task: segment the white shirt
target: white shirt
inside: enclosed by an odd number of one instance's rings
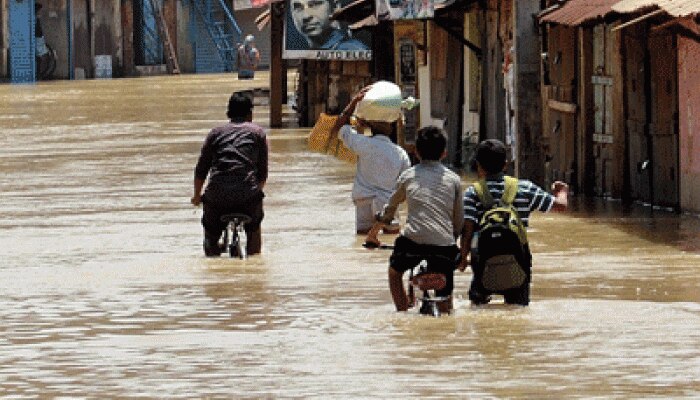
[[[370,198],[377,197],[388,200],[396,186],[397,180],[400,174],[411,166],[410,159],[407,153],[399,146],[391,142],[390,138],[384,135],[378,135],[369,137],[359,134],[351,125],[344,125],[339,132],[339,136],[346,146],[358,155],[357,168],[352,193],[352,199]]]

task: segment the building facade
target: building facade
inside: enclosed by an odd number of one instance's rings
[[[246,34],[254,34],[262,57],[261,67],[269,66],[270,42],[269,28],[258,31],[253,21],[257,10],[250,8],[234,10],[231,1],[213,0],[0,0],[0,79],[31,81],[46,79],[88,79],[98,77],[118,77],[165,73],[198,73],[231,71],[235,69],[236,48]],[[34,34],[37,23],[41,28],[43,39],[51,50],[53,66],[50,73],[46,74],[46,64],[38,59],[32,62],[37,39]]]

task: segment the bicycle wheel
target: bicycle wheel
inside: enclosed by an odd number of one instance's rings
[[[243,259],[247,258],[247,250],[242,240],[240,240],[240,235],[236,235],[237,240],[236,241],[236,247],[239,259]]]
[[[239,257],[239,253],[238,249],[240,240],[239,239],[235,231],[232,228],[231,233],[231,239],[230,243],[226,243],[228,244],[228,249],[230,257],[235,258],[235,257]]]
[[[240,257],[238,250],[238,245],[236,240],[229,245],[229,256],[233,258]]]

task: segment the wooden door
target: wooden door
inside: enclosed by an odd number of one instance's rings
[[[72,5],[73,38],[72,42],[73,48],[73,59],[74,75],[75,79],[81,79],[93,77],[92,70],[91,13],[90,0],[73,0]]]
[[[548,181],[562,180],[568,182],[576,182],[576,174],[578,163],[576,158],[577,104],[576,84],[577,74],[576,29],[562,26],[551,29],[548,60],[551,85],[548,90],[546,109],[547,115],[544,135],[546,144],[548,160]]]
[[[593,75],[590,80],[593,85],[594,110],[593,155],[595,169],[594,188],[594,194],[600,196],[607,196],[611,195],[614,171],[613,166],[614,149],[613,142],[613,83],[610,44],[612,35],[609,28],[604,25],[598,25],[593,28]]]
[[[652,94],[650,131],[652,139],[653,156],[652,163],[654,182],[653,181],[654,204],[665,206],[674,207],[678,205],[678,123],[677,52],[677,44],[674,36],[670,35],[663,36],[649,36],[649,45],[651,68],[651,90]]]
[[[645,129],[648,117],[647,108],[647,97],[646,88],[648,84],[647,80],[649,65],[646,44],[648,32],[645,24],[637,24],[625,29],[625,49],[626,55],[625,76],[625,83],[627,115],[628,159],[628,199],[646,202],[651,202],[650,181],[651,163],[647,137]]]

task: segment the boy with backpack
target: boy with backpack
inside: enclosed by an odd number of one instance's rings
[[[475,161],[479,180],[467,189],[464,194],[464,225],[460,245],[462,257],[459,269],[463,271],[470,261],[473,274],[469,295],[472,304],[478,305],[489,303],[492,294],[503,295],[506,304],[528,305],[532,262],[526,234],[530,212],[537,210],[543,212],[566,210],[568,203],[568,184],[557,181],[552,184],[552,195],[530,181],[507,176],[503,172],[506,166],[506,149],[503,143],[495,138],[481,141],[476,150]]]
[[[400,236],[396,240],[389,264],[388,275],[389,286],[397,311],[406,311],[409,307],[409,301],[403,283],[403,274],[414,267],[423,259],[428,260],[428,271],[444,274],[446,282],[444,288],[436,291],[436,296],[449,298],[437,304],[441,313],[449,313],[452,308],[453,277],[459,254],[455,241],[462,229],[463,219],[461,178],[447,168],[439,161],[446,156],[446,135],[440,128],[429,126],[420,129],[417,134],[416,149],[420,163],[403,172],[398,178],[397,187],[384,207],[382,212],[377,215],[377,221],[367,235],[366,247],[375,247],[381,244],[376,235],[384,225],[390,223],[398,205],[406,200],[407,206],[407,219]]]

